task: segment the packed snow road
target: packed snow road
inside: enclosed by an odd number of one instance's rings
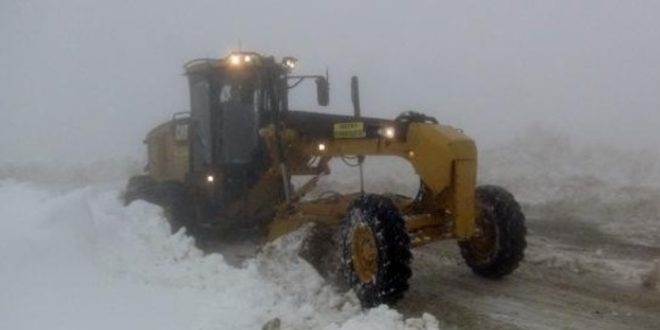
[[[527,258],[513,275],[499,281],[489,281],[475,276],[463,265],[455,245],[448,242],[424,247],[415,254],[414,273],[410,292],[397,309],[407,315],[414,315],[418,310],[423,309],[437,316],[442,325],[450,325],[463,329],[657,329],[660,322],[660,293],[652,288],[655,283],[645,283],[652,272],[653,258],[660,256],[660,247],[651,247],[618,242],[615,237],[609,237],[588,226],[578,223],[548,224],[545,220],[532,218],[529,222],[529,232]],[[575,244],[578,239],[585,242]]]

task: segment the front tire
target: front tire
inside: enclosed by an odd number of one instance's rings
[[[500,278],[511,273],[516,269],[523,258],[526,245],[526,236],[525,218],[519,205],[514,198],[512,194],[503,188],[497,186],[487,185],[477,187],[476,192],[477,213],[475,234],[470,239],[459,242],[461,253],[468,266],[478,275],[487,278],[495,279]]]
[[[378,195],[365,195],[353,202],[349,208],[342,229],[342,262],[344,275],[348,284],[354,291],[360,300],[363,307],[370,308],[382,304],[392,305],[402,298],[409,286],[408,281],[411,275],[410,263],[412,256],[410,250],[410,240],[406,230],[404,220],[396,206],[389,198]]]

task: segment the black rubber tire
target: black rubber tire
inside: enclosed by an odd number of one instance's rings
[[[122,196],[125,205],[128,205],[134,201],[139,199],[147,201],[151,203],[157,204],[157,198],[155,190],[156,190],[158,183],[151,177],[147,175],[138,175],[130,178],[126,188]]]
[[[132,202],[139,199],[161,206],[165,212],[166,218],[171,228],[172,233],[175,233],[183,227],[187,227],[188,233],[193,234],[196,229],[194,225],[195,214],[192,200],[182,183],[171,181],[159,182],[147,175],[139,175],[130,178],[129,182],[123,196],[125,205],[129,205]]]
[[[392,305],[402,298],[409,287],[408,281],[412,273],[410,267],[412,256],[410,249],[410,239],[406,230],[404,220],[395,204],[389,198],[378,195],[365,195],[351,203],[342,227],[342,268],[348,286],[352,288],[360,300],[363,308],[370,308],[383,304]],[[374,235],[377,249],[377,272],[372,281],[365,283],[360,280],[353,266],[351,245],[353,232],[356,227],[363,224],[367,225]]]
[[[472,270],[476,274],[486,278],[497,279],[511,273],[518,267],[519,263],[524,257],[524,251],[526,247],[526,236],[525,217],[513,195],[502,187],[490,185],[476,187],[476,203],[483,220],[495,230],[495,237],[493,249],[487,256],[477,254],[470,240],[458,241],[461,253],[466,263]]]
[[[185,188],[181,183],[169,181],[159,183],[159,184],[157,189],[161,203],[159,203],[165,211],[167,220],[170,225],[172,233],[179,231],[182,227],[186,227],[188,233],[194,236],[196,229],[194,225],[195,223],[195,214],[192,200]]]

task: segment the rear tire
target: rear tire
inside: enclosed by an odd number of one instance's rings
[[[156,195],[155,191],[157,187],[158,183],[151,177],[147,175],[138,175],[130,178],[126,188],[122,196],[124,203],[126,206],[130,204],[134,201],[140,199],[147,201],[151,203],[157,204]]]
[[[344,276],[348,284],[354,291],[360,300],[363,307],[370,308],[382,304],[392,305],[402,298],[409,287],[408,281],[411,275],[410,263],[412,256],[410,250],[410,240],[406,230],[404,221],[398,209],[389,198],[378,195],[365,195],[353,202],[349,208],[342,229],[342,263]]]
[[[168,222],[170,225],[172,233],[178,232],[182,227],[186,227],[188,234],[195,235],[195,228],[194,224],[195,214],[192,201],[188,193],[185,188],[181,183],[168,181],[159,184],[159,192],[161,196],[162,202],[161,206],[164,208]]]
[[[159,182],[147,175],[139,175],[130,178],[129,182],[123,196],[125,205],[128,205],[134,201],[140,199],[160,206],[164,209],[167,220],[171,228],[173,234],[183,227],[187,227],[189,233],[193,233],[195,229],[194,223],[195,215],[193,206],[193,202],[182,183],[171,181]]]
[[[476,226],[477,232],[469,240],[459,241],[459,245],[463,258],[474,273],[483,277],[494,279],[500,278],[511,273],[516,269],[523,258],[526,245],[525,234],[526,236],[525,217],[513,195],[503,188],[497,186],[487,185],[477,187],[476,192],[477,215]]]

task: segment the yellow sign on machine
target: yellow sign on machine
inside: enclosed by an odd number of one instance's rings
[[[364,129],[364,122],[347,122],[345,123],[338,123],[334,124],[334,137],[337,139],[360,138],[366,137],[366,133]]]

